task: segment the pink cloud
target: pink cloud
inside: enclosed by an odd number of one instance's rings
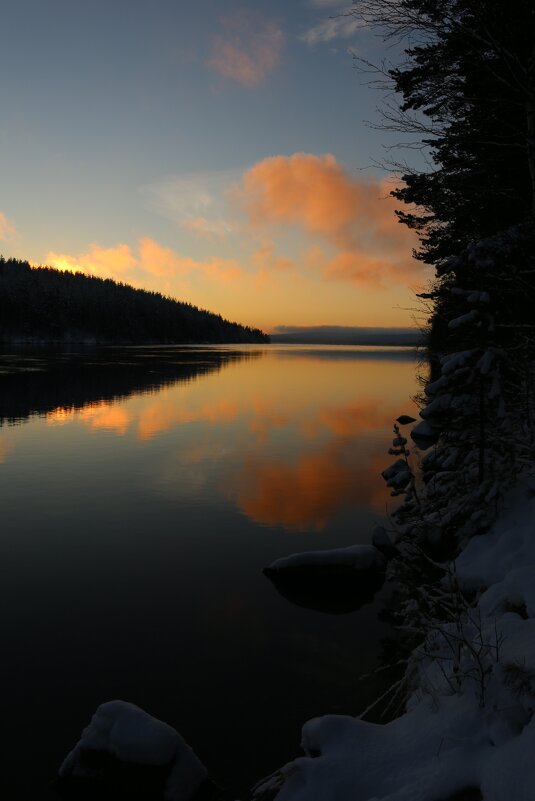
[[[144,238],[139,241],[139,262],[143,271],[159,277],[172,277],[184,275],[187,270],[184,265],[184,258],[171,249],[160,245],[155,241],[149,238]]]
[[[137,254],[127,244],[120,244],[115,247],[105,248],[92,244],[86,253],[76,256],[50,251],[43,262],[57,269],[73,272],[81,272],[99,277],[110,278],[138,285],[150,284],[153,278],[172,280],[200,275],[213,281],[229,282],[240,278],[242,274],[242,267],[236,260],[214,257],[204,260],[195,259],[161,245],[151,238],[143,238],[138,241]]]
[[[242,13],[239,17],[235,15],[223,18],[221,22],[222,33],[213,39],[212,55],[208,65],[222,76],[249,87],[256,86],[264,80],[269,72],[276,68],[280,61],[285,38],[281,29],[273,22],[260,19],[257,15]]]
[[[321,248],[309,246],[303,263],[321,269],[325,277],[360,282],[380,284],[386,278],[404,283],[409,279],[420,279],[422,274],[421,265],[412,259],[412,251],[416,244],[415,234],[399,223],[394,212],[398,204],[389,194],[391,186],[387,181],[366,180],[354,177],[337,162],[334,156],[298,153],[291,156],[277,156],[262,160],[247,171],[234,191],[234,197],[245,214],[252,229],[257,231],[294,226],[330,248],[330,254]]]
[[[131,271],[137,264],[137,260],[128,245],[120,244],[111,248],[103,248],[96,244],[91,244],[88,251],[78,256],[72,256],[67,254],[50,251],[45,258],[44,263],[60,270],[72,272],[81,272],[103,278],[115,278],[119,280],[124,280],[125,275]]]

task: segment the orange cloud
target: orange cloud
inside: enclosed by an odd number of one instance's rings
[[[258,86],[279,63],[284,42],[284,33],[274,22],[262,21],[250,14],[246,15],[225,17],[221,23],[224,33],[213,40],[212,56],[208,65],[223,76],[249,87]]]
[[[326,243],[335,252],[331,256],[316,248],[308,250],[309,264],[320,265],[325,277],[361,282],[380,282],[386,276],[405,283],[407,276],[417,277],[421,272],[421,266],[411,258],[412,248],[416,245],[415,234],[399,223],[394,213],[398,203],[389,196],[390,183],[353,178],[330,154],[322,156],[300,153],[290,156],[278,156],[265,159],[248,170],[234,191],[234,197],[246,215],[253,229],[265,229],[269,226],[296,226]]]
[[[139,242],[140,265],[145,272],[161,277],[166,277],[183,275],[187,270],[184,264],[184,258],[175,253],[172,249],[161,246],[153,240],[149,238],[143,238]]]
[[[152,239],[146,238],[139,241],[139,251],[140,255],[139,264],[142,271],[159,277],[178,278],[198,274],[202,274],[207,277],[225,282],[235,280],[240,277],[242,270],[237,260],[214,257],[204,261],[185,256],[160,245]]]
[[[46,264],[62,271],[77,272],[83,272],[87,274],[103,278],[117,278],[124,281],[125,274],[129,273],[137,265],[137,260],[128,245],[120,244],[112,248],[103,248],[96,244],[92,244],[87,252],[77,257],[50,251],[45,258]]]
[[[44,263],[60,270],[74,272],[81,272],[99,277],[127,281],[134,285],[150,284],[152,278],[166,279],[181,278],[200,274],[210,279],[225,282],[236,280],[242,275],[241,265],[235,260],[213,257],[204,261],[185,256],[148,238],[141,238],[138,243],[137,256],[128,245],[122,244],[109,248],[103,248],[95,244],[91,245],[87,253],[76,256],[50,251],[45,258]]]

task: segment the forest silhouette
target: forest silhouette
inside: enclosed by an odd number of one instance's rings
[[[245,326],[224,319],[219,315],[157,293],[135,288],[126,284],[78,273],[63,272],[49,267],[33,267],[26,261],[0,257],[0,342],[85,342],[101,344],[133,344],[248,343],[269,342],[269,337],[258,329]]]

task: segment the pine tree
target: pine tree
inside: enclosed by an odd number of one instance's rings
[[[514,452],[521,456],[521,441],[532,436],[530,404],[533,392],[535,273],[535,8],[530,0],[514,0],[510,3],[490,0],[356,0],[353,13],[381,29],[387,39],[408,38],[404,62],[384,71],[402,100],[399,112],[389,109],[387,116],[391,126],[418,134],[431,155],[432,167],[429,171],[405,171],[402,184],[393,194],[408,207],[398,212],[401,222],[418,231],[421,243],[417,257],[436,268],[436,278],[424,298],[432,304],[429,341],[434,367],[421,422],[414,434],[428,446],[437,441],[440,445],[424,463],[429,493],[437,497],[455,476],[463,473],[465,498],[475,490],[479,504],[487,497],[492,476],[511,467]]]

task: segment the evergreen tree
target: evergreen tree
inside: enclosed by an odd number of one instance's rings
[[[48,267],[32,268],[26,261],[0,258],[0,341],[83,342],[129,344],[161,343],[165,344],[265,342],[270,339],[259,330],[225,320],[221,316],[157,293],[138,289],[109,279],[104,280],[79,273],[62,272]]]
[[[487,483],[502,470],[527,434],[519,420],[531,422],[532,368],[535,351],[533,312],[535,300],[535,7],[530,0],[515,0],[507,4],[497,0],[356,0],[353,10],[367,22],[381,27],[386,38],[407,38],[404,62],[385,71],[392,86],[402,97],[399,112],[387,111],[390,126],[418,134],[430,153],[432,166],[429,171],[405,171],[402,185],[392,194],[409,207],[398,212],[401,222],[418,231],[421,243],[417,257],[436,268],[436,278],[424,298],[432,303],[429,344],[434,362],[433,381],[427,388],[427,403],[414,434],[421,445],[440,444],[426,460],[424,474],[436,503],[439,496],[450,499],[459,493],[444,489],[462,473],[461,496],[481,504],[491,490]],[[454,523],[467,520],[465,503],[456,516],[441,510],[441,519]]]
[[[434,169],[427,171],[407,171],[403,176],[404,185],[394,195],[414,209],[399,211],[401,220],[418,231],[423,242],[418,257],[435,266],[440,274],[451,269],[450,257],[458,255],[469,243],[533,218],[535,207],[535,7],[530,0],[514,0],[510,3],[492,0],[355,0],[353,13],[381,28],[388,39],[406,37],[411,43],[405,50],[405,62],[386,71],[392,87],[402,98],[399,113],[390,108],[387,115],[391,127],[417,134],[429,149]]]

